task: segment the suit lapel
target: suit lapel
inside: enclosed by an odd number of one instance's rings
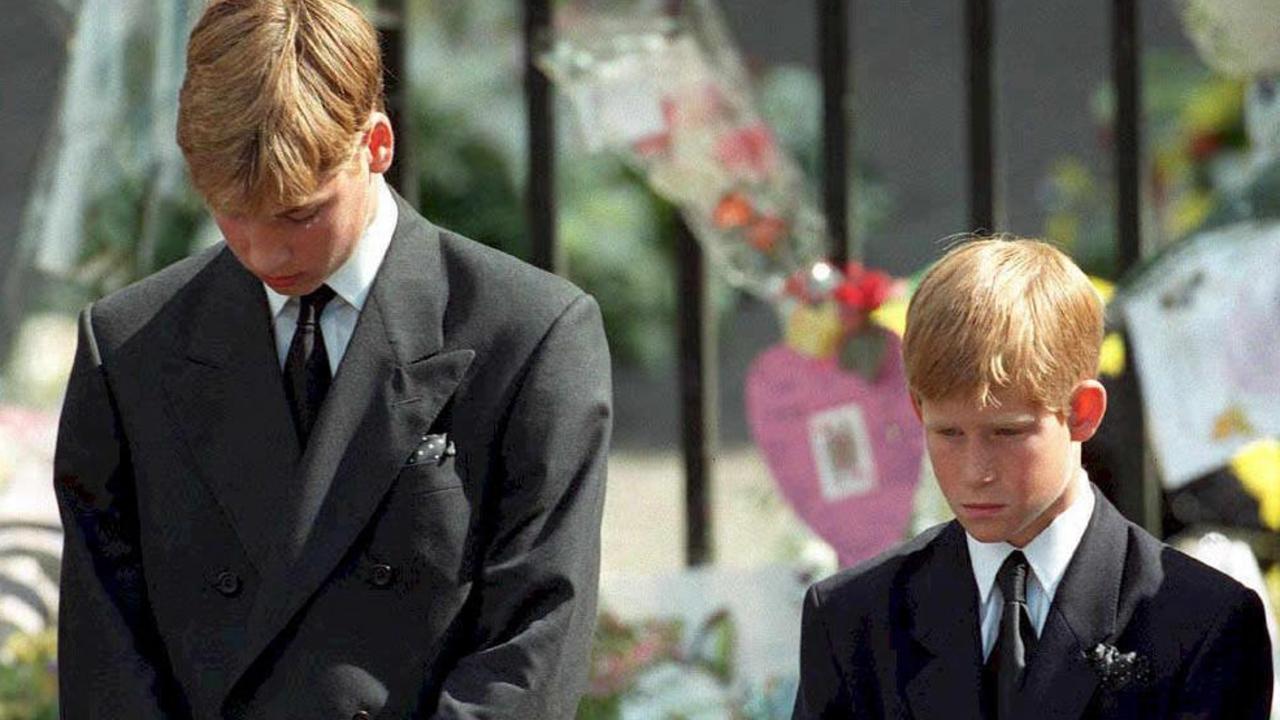
[[[334,380],[293,483],[295,497],[275,513],[281,532],[249,617],[245,652],[231,676],[230,689],[336,567],[372,516],[417,443],[453,393],[475,355],[470,348],[441,353],[443,312],[448,287],[440,256],[438,234],[397,196],[399,215],[397,229]]]
[[[1027,680],[1020,698],[1019,716],[1034,716],[1043,720],[1075,720],[1081,717],[1097,687],[1099,678],[1086,660],[1085,652],[1100,642],[1113,640],[1118,627],[1117,616],[1127,545],[1127,534],[1124,519],[1095,486],[1095,506],[1088,527],[1068,567],[1051,606],[1041,637],[1027,670]]]
[[[283,497],[271,494],[296,471],[299,448],[285,398],[267,303],[262,286],[226,249],[212,261],[201,285],[195,286],[175,342],[175,351],[163,364],[161,380],[173,420],[195,460],[198,475],[204,480],[229,518],[251,562],[261,571],[272,555],[272,516]]]
[[[982,659],[978,621],[978,593],[962,529],[954,520],[938,536],[936,553],[923,561],[929,565],[912,573],[906,588],[906,616],[912,624],[911,635],[924,652],[914,673],[908,671],[904,691],[913,714],[920,718],[978,718]]]

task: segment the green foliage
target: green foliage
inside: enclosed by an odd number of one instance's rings
[[[519,257],[530,257],[530,245],[526,234],[522,190],[515,185],[509,157],[485,137],[474,129],[460,113],[430,104],[434,100],[426,94],[419,97],[415,110],[416,119],[412,141],[415,161],[419,168],[419,207],[426,216],[436,223]]]
[[[1144,108],[1144,136],[1149,149],[1144,174],[1144,200],[1151,211],[1151,228],[1160,246],[1174,242],[1196,231],[1220,223],[1233,206],[1223,194],[1221,176],[1233,171],[1233,164],[1247,146],[1243,115],[1243,83],[1239,80],[1217,76],[1189,55],[1164,51],[1150,51],[1143,56]],[[1055,162],[1045,182],[1043,197],[1047,212],[1044,236],[1066,248],[1087,273],[1115,280],[1117,269],[1115,233],[1115,180],[1110,169],[1099,175],[1078,157],[1062,157]],[[1094,111],[1108,151],[1112,150],[1114,103],[1113,90],[1104,84],[1095,95]]]
[[[133,173],[121,173],[113,185],[96,194],[86,209],[83,221],[84,242],[81,248],[81,258],[75,279],[99,296],[121,287],[190,254],[194,248],[197,232],[205,216],[204,206],[190,190],[181,187],[176,194],[164,195],[154,192],[149,186],[150,180]]]
[[[4,658],[0,665],[0,720],[54,720],[58,718],[57,699],[56,650],[56,632],[51,629],[35,635],[16,634],[9,637],[3,651]]]
[[[612,351],[622,360],[645,367],[670,367],[674,349],[676,301],[676,276],[674,239],[679,218],[673,208],[654,195],[637,178],[616,161],[583,157],[565,169],[563,185],[572,201],[561,211],[560,238],[564,246],[569,277],[599,299]]]

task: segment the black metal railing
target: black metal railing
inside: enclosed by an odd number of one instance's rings
[[[994,29],[991,0],[966,0],[965,18],[968,41],[966,59],[968,91],[968,162],[970,183],[969,204],[969,229],[978,234],[988,234],[996,231],[995,186],[995,137],[994,128],[995,108],[993,51]]]
[[[849,111],[852,95],[848,60],[850,31],[849,0],[818,0],[819,48],[823,93],[823,204],[832,245],[831,259],[842,267],[850,258],[850,235],[848,227],[850,198],[849,187],[849,149],[853,147],[854,137]]]
[[[524,0],[525,84],[528,111],[527,118],[529,137],[528,151],[529,171],[526,193],[526,208],[533,252],[532,263],[555,273],[563,270],[556,241],[555,164],[555,122],[551,82],[535,65],[536,54],[540,45],[539,38],[550,32],[552,21],[551,0]]]
[[[1117,181],[1116,211],[1118,276],[1137,266],[1142,255],[1141,238],[1141,107],[1140,32],[1138,0],[1112,0],[1112,78],[1116,99],[1115,128],[1115,169]],[[1127,439],[1125,457],[1117,458],[1115,463],[1134,470],[1107,489],[1120,510],[1158,536],[1161,535],[1161,503],[1159,490],[1147,459],[1143,416],[1140,410],[1131,414],[1126,426],[1115,429]],[[1121,379],[1123,390],[1136,400],[1140,397],[1136,371],[1130,361]]]
[[[707,269],[702,250],[687,228],[681,227],[678,246],[679,359],[681,438],[685,475],[686,563],[698,565],[713,561],[711,483],[716,437],[715,339],[707,292]],[[817,0],[818,37],[823,93],[823,203],[832,242],[831,257],[842,264],[848,257],[851,243],[849,166],[854,130],[849,110],[852,99],[849,43],[852,0]],[[1115,119],[1119,274],[1134,266],[1140,257],[1140,118],[1139,29],[1137,0],[1112,0],[1112,64],[1117,109]],[[965,0],[970,231],[998,232],[995,118],[994,22],[991,0]],[[551,30],[550,0],[524,0],[529,147],[528,224],[533,243],[533,262],[543,268],[559,270],[555,225],[555,129],[551,85],[533,63],[539,39]],[[1150,472],[1139,481],[1129,478],[1106,489],[1126,515],[1152,528],[1158,521],[1159,493],[1153,492]],[[1145,451],[1139,413],[1122,432],[1135,439],[1129,451],[1140,468]],[[387,18],[402,19],[404,0],[378,0]],[[388,41],[388,51],[402,54],[389,60],[388,68],[403,68],[403,41]],[[398,89],[392,100],[392,112],[406,113]]]

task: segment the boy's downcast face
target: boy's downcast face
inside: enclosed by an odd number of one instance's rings
[[[1096,429],[1096,421],[1088,417],[1083,427],[1067,413],[1052,413],[1013,393],[996,393],[1000,406],[981,407],[977,399],[958,397],[940,401],[920,399],[915,402],[925,429],[926,445],[940,488],[960,523],[970,535],[982,542],[1005,541],[1019,547],[1026,545],[1072,502],[1081,484],[1075,481],[1080,465],[1079,442]]]
[[[374,198],[368,173],[342,169],[331,179],[303,206],[296,208],[276,208],[257,216],[228,216],[215,213],[214,218],[233,253],[246,268],[275,291],[285,295],[298,296],[315,290],[350,257],[372,216],[371,211]]]
[[[364,135],[353,163],[338,170],[301,206],[286,208],[271,208],[257,215],[236,215],[214,212],[213,216],[229,247],[243,266],[275,291],[288,296],[300,296],[314,291],[349,258],[376,213],[376,195],[373,174],[384,172],[390,164],[391,130],[384,116],[375,113],[374,128]]]

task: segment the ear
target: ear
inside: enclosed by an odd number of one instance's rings
[[[1069,403],[1068,427],[1072,442],[1084,442],[1093,437],[1101,423],[1107,409],[1107,394],[1105,388],[1096,380],[1091,379],[1080,382],[1073,391]]]
[[[912,408],[918,420],[923,424],[921,400],[917,394],[913,392],[909,392]]]
[[[391,166],[394,158],[395,144],[394,132],[389,117],[384,113],[376,111],[371,114],[368,130],[364,139],[364,149],[369,159],[369,168],[371,173],[380,174],[386,173]]]

